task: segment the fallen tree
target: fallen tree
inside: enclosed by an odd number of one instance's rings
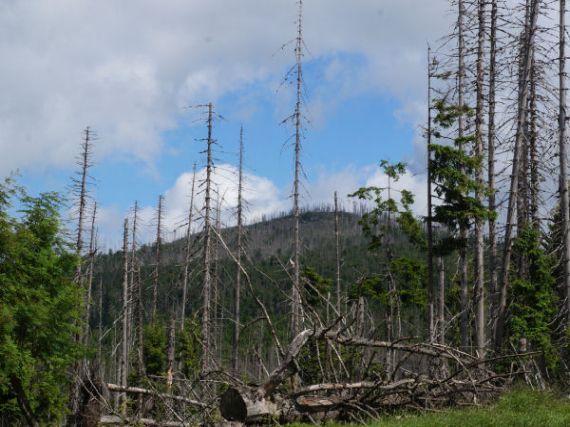
[[[269,376],[266,382],[258,386],[229,387],[220,398],[220,413],[227,420],[250,424],[277,422],[293,422],[302,420],[353,419],[358,416],[374,417],[391,410],[404,408],[425,409],[434,409],[446,406],[477,404],[496,397],[509,381],[510,375],[500,375],[487,368],[487,360],[481,360],[457,349],[440,344],[379,341],[345,335],[330,328],[305,329],[295,337],[287,349],[283,362]],[[374,381],[366,380],[351,382],[326,382],[301,386],[297,377],[300,373],[299,355],[311,339],[326,346],[354,347],[391,350],[407,355],[400,359],[397,375],[378,378]],[[405,368],[401,365],[411,357],[416,359]]]

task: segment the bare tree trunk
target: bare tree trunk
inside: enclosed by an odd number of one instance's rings
[[[83,232],[87,203],[87,184],[88,172],[91,166],[91,132],[88,126],[84,131],[84,139],[81,145],[82,151],[78,164],[80,170],[79,177],[75,182],[78,199],[78,219],[76,241],[76,254],[80,259],[83,249]],[[76,279],[79,283],[82,272],[82,265],[79,261],[77,268],[76,275]]]
[[[538,122],[537,99],[537,84],[538,86],[537,66],[535,56],[535,49],[532,50],[530,89],[529,111],[530,115],[529,138],[529,155],[530,177],[529,195],[530,199],[530,217],[532,225],[535,229],[540,229],[539,206],[539,193],[540,189],[539,181],[538,158]]]
[[[341,258],[340,235],[340,226],[339,215],[338,198],[336,190],[334,193],[334,225],[335,241],[335,255],[336,273],[335,277],[336,287],[336,308],[338,315],[342,315],[341,305],[342,301],[341,282]]]
[[[170,324],[168,330],[168,338],[167,361],[167,370],[166,374],[167,378],[166,384],[167,388],[167,393],[170,394],[173,382],[174,372],[175,345],[175,333],[176,335],[175,326],[175,315],[173,315],[171,319]]]
[[[302,94],[303,76],[302,72],[303,42],[302,10],[303,2],[299,0],[298,24],[295,50],[296,62],[296,103],[294,115],[295,127],[295,169],[293,199],[293,215],[294,219],[293,242],[293,284],[291,298],[292,309],[291,324],[291,333],[294,338],[300,331],[304,322],[302,310],[300,276],[300,253],[301,249],[300,234],[300,207],[299,203],[300,193],[301,155],[302,109]]]
[[[523,54],[519,55],[519,88],[525,86],[524,90],[528,91],[527,102],[525,106],[524,122],[522,126],[524,137],[521,141],[520,152],[520,164],[518,170],[518,193],[516,206],[517,218],[517,231],[519,232],[528,226],[529,200],[529,151],[529,142],[530,138],[529,129],[529,117],[532,82],[534,52],[529,51],[530,60],[529,79],[523,80],[524,76],[525,58]],[[528,264],[524,255],[519,255],[517,269],[522,276],[528,275]],[[525,11],[525,28],[530,28],[530,4],[531,0],[526,0]],[[523,49],[526,38],[526,31],[520,41],[521,50]]]
[[[212,280],[211,275],[211,261],[210,257],[211,247],[211,225],[210,221],[211,209],[211,178],[213,166],[212,153],[212,146],[213,142],[212,135],[213,107],[211,103],[208,106],[208,115],[207,160],[205,190],[204,221],[203,266],[203,281],[202,298],[203,298],[202,311],[202,373],[206,373],[210,368],[211,349],[210,348],[210,315],[211,293]]]
[[[566,40],[565,35],[566,27],[565,23],[566,5],[566,0],[560,0],[560,18],[559,29],[560,33],[559,48],[559,146],[560,168],[560,205],[562,221],[563,243],[563,249],[564,285],[567,295],[566,301],[567,305],[567,330],[570,331],[570,211],[568,188],[568,155],[566,123],[567,119],[566,107],[566,68],[565,45]]]
[[[132,239],[131,246],[131,252],[130,285],[132,300],[136,306],[130,310],[134,312],[133,318],[135,327],[131,329],[134,330],[136,335],[133,339],[136,341],[136,368],[139,380],[143,378],[145,374],[144,357],[144,317],[143,298],[142,285],[139,274],[139,267],[137,257],[137,243],[138,221],[139,208],[137,200],[135,201],[133,213]]]
[[[431,97],[432,87],[432,74],[431,65],[432,61],[431,52],[431,47],[428,46],[427,66],[428,82],[428,101],[427,140],[427,222],[427,242],[428,250],[427,254],[428,276],[428,335],[430,341],[434,341],[435,337],[434,322],[434,309],[436,297],[434,282],[433,251],[433,219],[432,214],[433,210],[432,205],[432,178],[431,155],[432,131],[432,101]]]
[[[482,361],[485,357],[486,353],[486,338],[485,329],[486,325],[485,306],[485,285],[484,281],[485,277],[484,264],[484,224],[482,218],[477,218],[476,223],[476,248],[475,277],[476,285],[476,335],[477,355]],[[479,21],[478,37],[477,60],[477,72],[476,87],[477,95],[476,118],[476,134],[475,155],[482,159],[484,151],[483,144],[484,87],[484,53],[486,0],[479,0],[478,22]],[[482,163],[476,173],[476,180],[478,185],[478,189],[476,193],[477,201],[483,205],[483,188],[484,183]]]
[[[495,177],[495,156],[496,134],[495,114],[496,112],[496,88],[497,66],[497,27],[498,11],[497,0],[492,0],[491,9],[490,50],[489,79],[489,89],[488,102],[489,106],[488,117],[488,184],[489,191],[488,202],[488,208],[491,214],[488,222],[489,232],[488,236],[489,244],[489,311],[492,318],[492,329],[494,330],[496,319],[495,307],[497,306],[497,290],[498,286],[497,265],[496,220],[494,216],[496,212]]]
[[[86,346],[89,342],[90,332],[90,319],[92,300],[92,294],[95,258],[97,251],[97,240],[95,224],[96,223],[97,205],[98,204],[94,203],[91,224],[89,250],[89,264],[87,284],[87,292],[85,305],[84,322],[85,327],[83,341]]]
[[[445,333],[446,329],[445,312],[445,269],[444,262],[442,257],[438,257],[439,281],[438,292],[439,290],[438,307],[438,327],[439,325],[438,342],[441,344],[445,344]]]
[[[157,218],[156,238],[155,245],[155,267],[153,275],[153,289],[152,312],[152,322],[156,321],[158,298],[159,274],[161,257],[162,235],[162,228],[163,206],[163,197],[161,194],[158,199]]]
[[[194,203],[196,173],[196,165],[194,162],[193,169],[193,174],[191,188],[190,204],[188,218],[188,227],[186,233],[186,244],[182,292],[180,328],[183,331],[185,327],[186,311],[187,297],[187,293],[189,274],[189,269],[191,257],[192,241],[192,227]]]
[[[239,166],[238,189],[237,218],[237,251],[236,258],[237,262],[235,290],[234,313],[233,355],[232,368],[235,376],[238,374],[239,366],[239,344],[241,325],[241,315],[240,311],[241,305],[241,288],[242,266],[241,264],[242,254],[243,214],[242,196],[243,186],[243,156],[244,152],[243,129],[243,125],[240,130],[240,143]]]
[[[520,84],[520,90],[517,123],[517,128],[513,159],[510,190],[508,203],[505,234],[504,238],[503,261],[501,276],[501,284],[500,295],[495,333],[495,348],[499,348],[502,344],[503,340],[509,284],[509,279],[512,251],[512,234],[514,217],[518,195],[517,196],[519,171],[521,160],[521,148],[525,134],[524,130],[528,98],[528,82],[530,77],[531,59],[531,54],[530,50],[533,48],[536,26],[538,15],[538,0],[531,0],[529,27],[525,31],[524,42],[521,51],[523,58],[523,65],[522,76]]]
[[[216,204],[216,214],[215,225],[216,235],[218,238],[213,241],[213,275],[212,286],[214,298],[213,310],[214,316],[212,327],[215,338],[215,347],[219,364],[221,367],[223,362],[223,340],[224,334],[223,311],[223,301],[222,288],[220,282],[220,249],[221,229],[221,214],[223,199],[222,201],[223,196],[219,194],[219,187],[217,190],[218,196]]]
[[[123,278],[122,301],[122,332],[120,368],[120,385],[127,387],[128,367],[128,327],[129,295],[128,289],[129,287],[129,272],[128,229],[128,219],[125,218],[124,223],[123,246],[123,256],[124,260],[123,265]],[[123,416],[126,416],[126,396],[124,393],[120,398],[120,409]]]
[[[465,87],[464,81],[465,77],[465,56],[464,23],[465,9],[464,0],[458,0],[458,77],[457,87],[458,97],[458,105],[461,111],[458,116],[458,133],[459,141],[463,140],[465,128],[464,117],[462,111],[465,103],[464,99]],[[461,312],[460,316],[461,346],[464,351],[468,350],[469,344],[469,308],[468,285],[467,256],[467,250],[465,246],[459,249],[460,293]],[[463,227],[460,228],[460,238],[464,243],[467,239],[467,230]],[[462,149],[462,145],[461,141],[458,148]]]
[[[102,352],[103,318],[103,283],[101,278],[99,284],[99,305],[98,309],[99,313],[98,320],[98,344],[97,359],[102,365]]]
[[[75,253],[77,257],[77,263],[74,281],[81,291],[83,297],[85,298],[82,267],[83,237],[83,231],[88,197],[87,190],[87,186],[88,172],[91,166],[91,143],[92,141],[90,128],[86,127],[84,131],[84,138],[81,147],[82,151],[77,162],[79,169],[78,178],[74,179],[74,194],[78,199],[77,213],[78,215],[77,232],[75,246]],[[77,425],[77,418],[79,407],[81,380],[85,364],[85,360],[81,360],[74,363],[72,370],[72,381],[70,389],[70,411],[68,419],[68,424],[73,426]],[[84,337],[80,336],[82,332],[76,332],[75,341],[79,343],[84,341]]]

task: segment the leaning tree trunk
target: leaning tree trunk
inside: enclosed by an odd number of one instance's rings
[[[521,53],[523,57],[523,66],[519,92],[517,126],[513,158],[510,188],[507,211],[506,225],[504,237],[503,260],[501,275],[501,285],[495,333],[495,348],[499,348],[503,342],[506,317],[512,250],[512,238],[515,213],[518,197],[517,191],[518,187],[519,170],[521,162],[521,150],[525,136],[525,128],[528,100],[528,83],[531,71],[531,51],[533,47],[538,15],[538,0],[532,0],[529,13],[530,13],[529,26],[525,31]]]

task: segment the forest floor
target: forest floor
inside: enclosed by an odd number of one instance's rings
[[[388,416],[380,420],[370,423],[368,427],[451,427],[518,426],[524,427],[563,426],[570,426],[570,400],[557,393],[532,391],[524,389],[519,389],[510,392],[501,397],[498,402],[490,406],[464,409],[456,409],[433,413],[423,414],[411,413]],[[328,427],[335,427],[341,425],[328,423]]]

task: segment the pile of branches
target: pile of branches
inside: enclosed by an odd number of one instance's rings
[[[533,353],[520,354],[484,360],[455,348],[437,343],[415,343],[408,340],[384,341],[353,335],[349,328],[340,328],[337,321],[333,326],[307,329],[298,334],[285,350],[280,348],[280,363],[262,384],[247,384],[224,371],[217,371],[201,377],[185,395],[135,387],[121,387],[113,384],[91,385],[91,402],[97,401],[99,408],[90,418],[93,422],[82,425],[121,425],[135,421],[142,425],[166,425],[174,427],[195,424],[212,424],[221,417],[230,422],[246,424],[265,424],[297,422],[320,422],[333,419],[362,423],[402,409],[425,410],[456,406],[477,405],[494,399],[503,392],[513,378],[513,372],[498,374],[488,367],[509,359],[522,360]],[[171,413],[168,421],[142,417],[129,418],[109,409],[112,405],[101,408],[100,403],[116,393],[124,393],[134,397],[162,401]],[[314,378],[327,381],[307,382],[307,357],[315,359],[318,373]],[[395,362],[389,372],[383,370],[384,365],[371,366],[391,354]],[[354,367],[354,360],[359,360],[359,366]],[[514,374],[527,372],[522,369]]]
[[[480,360],[474,356],[451,347],[434,343],[387,342],[345,335],[340,329],[331,328],[305,329],[292,340],[279,367],[274,370],[265,383],[257,386],[235,384],[224,392],[220,400],[220,413],[226,420],[248,424],[260,424],[273,422],[320,421],[332,419],[354,421],[376,418],[391,411],[405,409],[432,409],[451,406],[479,404],[497,397],[509,382],[512,374],[500,375],[487,368],[493,360]],[[327,370],[336,365],[340,370],[347,370],[342,355],[353,349],[372,352],[371,360],[378,356],[378,352],[393,352],[398,363],[389,375],[379,375],[369,374],[367,379],[355,382],[325,382],[307,385],[302,385],[301,355],[308,343],[318,343],[329,347],[337,362],[328,365]]]

